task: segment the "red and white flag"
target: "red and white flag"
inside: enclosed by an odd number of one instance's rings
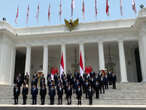
[[[85,17],[85,5],[84,0],[82,2],[82,9],[83,17]]]
[[[60,79],[61,77],[64,72],[64,63],[63,52],[61,56],[61,57],[60,70]]]
[[[51,7],[49,3],[48,12],[48,21],[50,21],[51,11]]]
[[[95,15],[96,17],[98,13],[97,8],[97,0],[95,0]]]
[[[29,16],[29,4],[27,8],[26,20],[26,24],[28,24]]]
[[[18,5],[16,15],[15,22],[17,25],[17,20],[19,16],[19,7]]]
[[[106,13],[108,17],[109,15],[109,7],[108,0],[106,0]]]
[[[132,0],[132,8],[135,13],[137,13],[136,7],[135,0]]]
[[[83,67],[83,63],[82,54],[80,51],[80,75],[83,76],[84,71]]]
[[[75,7],[75,1],[73,0],[71,2],[71,16],[73,16],[73,12]]]
[[[85,72],[86,74],[90,74],[92,71],[93,70],[91,66],[86,67],[88,66],[85,67]]]
[[[61,21],[62,9],[62,1],[60,0],[59,10],[59,14],[60,20]]]
[[[39,14],[40,10],[40,6],[39,3],[37,7],[36,18],[37,22],[39,22]]]
[[[120,13],[122,17],[123,15],[123,11],[122,0],[120,0]]]
[[[57,74],[58,74],[58,69],[54,67],[52,67],[51,70],[51,80],[54,80],[54,75]]]

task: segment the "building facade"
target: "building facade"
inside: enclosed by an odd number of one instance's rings
[[[31,27],[21,28],[15,28],[9,25],[7,22],[3,21],[0,22],[0,85],[9,85],[13,84],[14,76],[19,73],[24,73],[28,72],[29,74],[35,72],[42,71],[46,77],[52,67],[56,67],[59,68],[61,55],[63,51],[65,73],[77,71],[79,70],[79,52],[82,52],[84,69],[86,65],[87,66],[92,66],[94,72],[110,67],[111,67],[116,74],[119,82],[137,82],[146,81],[146,19],[146,9],[142,9],[139,13],[137,19],[131,19],[108,21],[104,21],[88,23],[80,23],[76,29],[71,32],[64,25],[52,26]]]

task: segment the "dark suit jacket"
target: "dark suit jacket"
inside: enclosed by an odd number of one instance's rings
[[[41,88],[40,91],[40,95],[41,97],[45,97],[47,92],[46,88]]]
[[[53,88],[51,87],[49,91],[49,96],[52,98],[54,98],[56,94],[55,88]]]
[[[31,91],[32,96],[35,97],[38,95],[38,90],[39,89],[35,88],[36,89],[32,88]]]
[[[70,88],[67,88],[66,93],[66,95],[67,97],[72,96],[72,88],[68,89]]]
[[[57,90],[58,97],[62,97],[63,93],[63,88],[60,89],[59,87]]]
[[[13,92],[14,97],[18,97],[20,95],[20,91],[19,88],[14,87]]]
[[[82,89],[80,88],[79,90],[79,87],[76,91],[77,98],[82,97]]]
[[[91,92],[88,88],[88,94],[89,98],[92,98],[93,94],[93,89],[91,89]]]
[[[23,96],[27,96],[28,94],[28,88],[23,88],[22,90],[22,94]]]

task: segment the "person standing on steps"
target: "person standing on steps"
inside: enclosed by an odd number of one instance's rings
[[[58,105],[62,104],[62,99],[63,93],[63,89],[61,85],[59,85],[58,89],[57,87],[58,100]]]
[[[49,91],[50,101],[50,105],[54,105],[54,99],[56,94],[55,87],[56,86],[52,85]]]
[[[26,84],[23,84],[22,94],[23,98],[23,104],[25,105],[27,100],[28,90],[28,86],[27,88]]]
[[[18,104],[19,94],[20,96],[20,90],[17,84],[16,83],[13,90],[14,98],[14,104]]]
[[[68,87],[66,89],[66,94],[67,104],[70,105],[71,105],[72,101],[72,89],[70,85],[68,85]]]
[[[79,85],[76,91],[76,93],[78,101],[78,105],[81,105],[82,91],[82,90],[80,86]]]
[[[105,89],[108,89],[108,83],[109,85],[108,81],[109,83],[108,78],[107,71],[106,74],[104,76],[104,83]]]
[[[91,86],[89,86],[88,91],[88,93],[89,105],[92,105],[93,101],[92,102],[93,98],[93,88],[92,90]]]
[[[104,82],[104,75],[103,73],[100,79],[100,93],[102,94],[103,93],[104,94],[105,93]]]
[[[94,89],[96,92],[96,99],[99,99],[99,93],[100,85],[98,80],[97,80],[94,85]]]
[[[38,89],[36,86],[37,85],[33,85],[31,89],[32,101],[32,105],[38,104],[37,103],[37,101]]]
[[[45,103],[45,99],[47,91],[46,89],[46,85],[44,84],[42,85],[41,86],[40,91],[41,101],[41,105],[44,105]]]
[[[116,89],[116,75],[113,71],[112,76],[112,81],[113,89]]]
[[[88,97],[88,92],[89,84],[88,80],[86,80],[85,85],[85,94],[86,100]]]

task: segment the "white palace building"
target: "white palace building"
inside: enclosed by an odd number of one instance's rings
[[[146,7],[139,12],[137,19],[125,19],[121,20],[105,21],[86,23],[79,23],[78,27],[71,32],[67,29],[65,25],[49,26],[32,27],[20,28],[15,28],[10,25],[5,21],[0,21],[0,85],[13,85],[14,77],[19,73],[24,73],[28,72],[30,75],[34,72],[38,72],[42,71],[46,76],[52,67],[57,67],[58,69],[60,65],[61,53],[62,50],[64,57],[64,63],[65,73],[79,71],[79,52],[82,51],[84,69],[86,65],[87,66],[92,66],[93,71],[97,72],[102,69],[104,69],[111,66],[113,70],[116,73],[118,82],[142,82],[146,81]]]

